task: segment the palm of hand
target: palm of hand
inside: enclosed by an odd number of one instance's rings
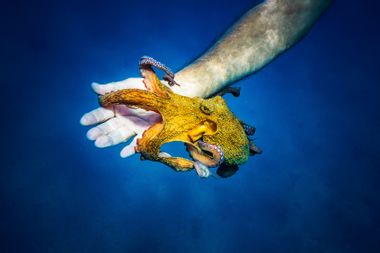
[[[83,115],[80,121],[82,125],[89,126],[93,126],[87,133],[88,139],[95,141],[95,146],[100,147],[100,148],[113,146],[127,141],[131,138],[134,138],[120,153],[121,157],[127,157],[135,154],[135,148],[137,139],[141,137],[144,131],[152,125],[160,120],[160,115],[154,112],[141,109],[136,109],[130,108],[124,105],[118,105],[108,108],[99,107]],[[109,83],[102,85],[93,82],[92,86],[93,90],[99,95],[118,90],[130,88],[146,89],[142,81],[142,78],[129,78],[122,81]]]

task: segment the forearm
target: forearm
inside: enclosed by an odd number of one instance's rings
[[[268,0],[249,11],[233,25],[215,45],[193,63],[183,69],[176,74],[177,83],[184,84],[179,87],[174,87],[175,91],[183,95],[192,96],[208,97],[234,82],[260,69],[280,54],[300,40],[309,30],[319,17],[327,8],[331,4],[333,0]]]

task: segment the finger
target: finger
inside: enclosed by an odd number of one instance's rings
[[[135,133],[129,129],[125,128],[126,127],[122,127],[106,135],[100,136],[100,137],[96,139],[95,144],[96,147],[102,148],[112,146],[126,141],[130,138],[135,135]]]
[[[95,82],[94,81],[91,85],[93,90],[98,94],[101,95],[103,95],[112,91],[115,91],[119,89],[124,89],[121,87],[116,85],[115,82],[113,82],[106,84],[103,85]]]
[[[90,140],[95,140],[99,137],[103,135],[106,135],[113,131],[114,131],[119,128],[123,125],[122,120],[119,118],[111,118],[111,119],[97,126],[90,129],[87,133],[87,138]]]
[[[142,135],[137,135],[137,137],[136,135],[130,144],[129,144],[121,150],[120,155],[123,159],[124,158],[134,155],[136,152],[135,147],[136,149],[137,143],[137,139],[142,137],[140,136]]]
[[[80,118],[80,123],[85,126],[96,124],[107,120],[115,116],[113,110],[100,107],[98,108],[93,110],[83,115],[81,119]]]
[[[116,82],[113,82],[105,84],[101,84],[94,82],[91,84],[92,88],[97,94],[102,95],[103,95],[110,92],[128,88],[129,89],[135,88],[138,89],[144,89],[144,84],[143,86],[142,78],[129,78],[124,80]]]

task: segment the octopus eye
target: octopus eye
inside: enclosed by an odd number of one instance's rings
[[[201,103],[200,108],[201,111],[206,114],[209,115],[213,113],[213,109],[208,105],[204,104],[206,103]]]

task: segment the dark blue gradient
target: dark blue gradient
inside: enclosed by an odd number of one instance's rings
[[[371,5],[357,1],[337,1],[325,14],[302,41],[261,71],[239,82],[243,92],[240,98],[226,97],[230,107],[240,118],[257,127],[257,144],[265,150],[262,155],[251,158],[234,177],[224,180],[201,180],[193,173],[176,173],[161,164],[139,160],[138,156],[126,159],[118,157],[122,146],[98,150],[85,136],[87,128],[80,126],[79,119],[83,113],[97,107],[97,99],[89,86],[92,81],[105,83],[139,75],[137,63],[142,54],[156,57],[174,70],[179,70],[203,52],[240,16],[259,1],[61,1],[15,1],[2,2],[0,10],[1,46],[1,76],[2,140],[0,184],[0,252],[92,252],[293,252],[380,252],[379,200],[380,87],[378,9]]]

